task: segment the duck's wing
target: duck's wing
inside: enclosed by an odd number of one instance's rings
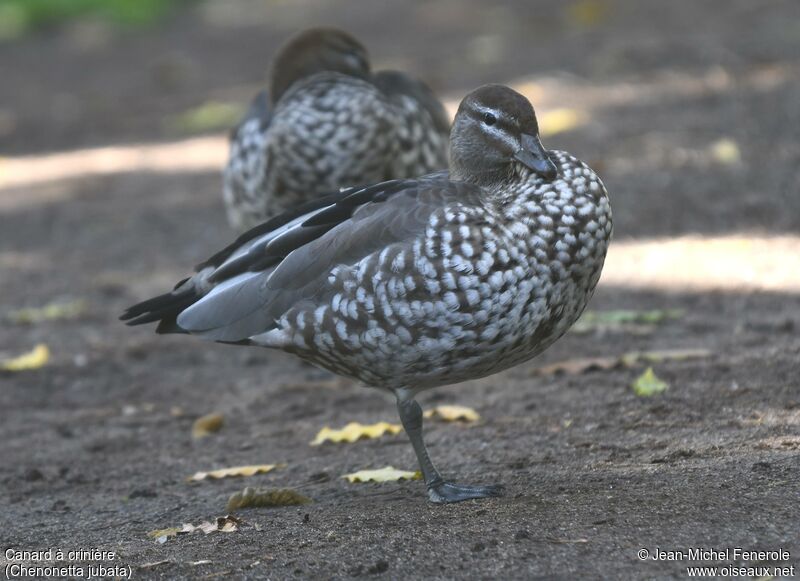
[[[387,97],[391,98],[398,94],[413,98],[429,114],[437,130],[444,135],[449,135],[451,124],[450,116],[442,103],[426,83],[403,72],[392,70],[384,70],[373,74],[373,82]]]
[[[416,180],[395,180],[360,189],[350,189],[314,202],[291,214],[283,215],[245,234],[235,243],[200,265],[200,272],[166,297],[182,291],[185,295],[178,309],[171,307],[170,317],[156,317],[150,299],[150,311],[134,306],[124,315],[131,325],[160,319],[162,332],[181,331],[200,335],[216,341],[240,342],[273,328],[277,319],[295,304],[321,297],[327,291],[329,274],[335,266],[352,264],[395,243],[409,241],[423,233],[433,213],[451,204],[480,205],[482,200],[479,188],[463,183],[449,181],[444,172]],[[170,326],[176,320],[177,328]]]
[[[157,333],[186,333],[187,331],[178,327],[176,321],[177,316],[183,310],[199,300],[220,284],[225,283],[231,284],[236,276],[248,272],[255,262],[255,253],[248,255],[249,251],[258,248],[264,249],[270,242],[300,225],[311,216],[351,194],[351,189],[330,195],[318,197],[296,209],[278,216],[240,235],[234,242],[195,267],[196,274],[177,283],[172,291],[138,303],[128,308],[119,318],[129,325],[139,325],[159,321]],[[260,257],[267,262],[270,257]]]
[[[272,116],[269,101],[269,97],[267,91],[263,90],[256,94],[244,116],[237,126],[232,129],[230,135],[231,141],[240,140],[244,137],[242,133],[248,125],[250,121],[256,120],[259,122],[256,126],[261,131],[265,130],[269,124]]]

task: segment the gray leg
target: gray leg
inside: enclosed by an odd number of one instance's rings
[[[399,391],[396,393],[398,410],[401,421],[415,451],[428,491],[429,499],[435,503],[451,503],[471,499],[500,496],[502,489],[498,486],[464,486],[445,482],[431,460],[423,440],[422,433],[423,416],[421,408],[409,392]]]

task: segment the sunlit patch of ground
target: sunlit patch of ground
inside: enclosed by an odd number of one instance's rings
[[[219,136],[209,136],[164,143],[101,147],[33,156],[24,156],[12,158],[0,158],[0,209],[5,197],[3,190],[16,187],[22,187],[50,182],[114,174],[140,172],[172,173],[181,172],[199,172],[222,169],[227,153],[227,140]]]
[[[800,291],[800,236],[785,236],[771,237],[755,235],[730,235],[713,237],[693,236],[647,240],[620,240],[612,244],[603,273],[601,284],[626,287],[680,290],[737,290]]]

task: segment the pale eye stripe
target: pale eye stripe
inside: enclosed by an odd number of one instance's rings
[[[519,145],[516,139],[507,132],[496,128],[495,126],[488,127],[484,125],[483,130],[490,134],[499,141],[506,145],[509,149],[514,150],[518,149]]]
[[[474,105],[475,110],[482,114],[490,113],[494,115],[499,118],[501,114],[499,109],[494,109],[489,107]]]

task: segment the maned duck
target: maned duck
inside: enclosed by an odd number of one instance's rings
[[[444,107],[424,83],[394,70],[371,73],[366,50],[358,41],[340,30],[316,27],[303,32],[291,39],[278,53],[272,65],[269,91],[258,94],[245,118],[232,134],[229,160],[224,173],[224,197],[231,226],[241,230],[247,229],[317,196],[350,186],[361,186],[385,180],[414,177],[446,167],[450,122]]]
[[[490,375],[533,358],[560,337],[578,319],[598,282],[612,231],[611,212],[605,187],[591,168],[566,152],[543,149],[533,108],[523,96],[502,85],[486,85],[469,94],[460,105],[451,134],[449,170],[413,179],[388,181],[360,189],[353,188],[313,200],[254,229],[198,267],[197,274],[179,283],[173,291],[129,308],[121,318],[131,325],[159,321],[157,333],[188,333],[219,342],[282,349],[329,370],[395,393],[400,418],[416,453],[432,502],[452,502],[498,494],[498,487],[456,485],[443,480],[430,459],[422,438],[422,412],[414,397],[421,390]]]

